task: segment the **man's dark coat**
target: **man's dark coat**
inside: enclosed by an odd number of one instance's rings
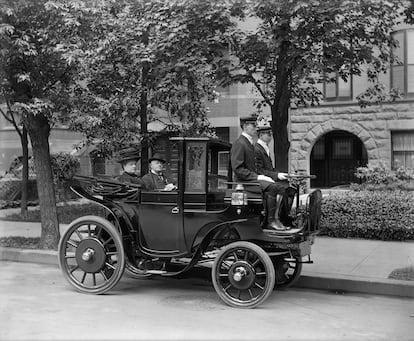
[[[143,184],[143,188],[146,190],[161,190],[165,188],[165,187],[168,183],[172,183],[172,181],[171,181],[162,175],[161,177],[151,172],[149,172],[143,176],[141,180]]]
[[[240,182],[246,183],[250,182],[259,183],[261,187],[257,186],[249,186],[248,191],[260,193],[261,191],[266,189],[271,183],[271,182],[261,180],[259,181],[257,180],[258,172],[257,174],[256,161],[254,147],[250,142],[245,136],[241,135],[233,144],[231,150],[231,163],[233,171],[235,175],[235,181]]]
[[[270,177],[277,182],[278,178],[278,172],[274,169],[271,158],[270,157],[267,153],[263,146],[256,142],[254,146],[256,162],[256,167],[258,174],[262,174]]]

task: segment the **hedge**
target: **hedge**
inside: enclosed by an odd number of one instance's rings
[[[321,235],[344,238],[359,238],[381,240],[390,240],[397,241],[414,240],[414,193],[405,191],[393,190],[395,191],[349,191],[331,194],[324,197],[322,203],[321,226]]]

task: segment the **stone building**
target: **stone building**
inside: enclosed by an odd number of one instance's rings
[[[361,109],[357,104],[339,105],[323,105],[317,108],[297,109],[291,111],[291,137],[290,164],[293,169],[304,169],[318,177],[311,185],[318,187],[328,187],[346,184],[355,181],[354,172],[356,167],[371,165],[383,165],[388,168],[400,166],[413,167],[414,151],[414,101],[403,101],[393,104],[385,104]]]

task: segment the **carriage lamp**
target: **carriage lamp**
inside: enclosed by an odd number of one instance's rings
[[[231,201],[231,205],[236,206],[246,206],[248,203],[248,199],[247,194],[248,193],[244,192],[244,188],[242,184],[237,184],[235,191],[235,192],[232,193]],[[241,210],[239,208],[237,212],[239,215],[241,212]]]

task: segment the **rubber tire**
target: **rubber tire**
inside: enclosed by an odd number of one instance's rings
[[[58,257],[60,269],[61,269],[65,278],[73,287],[80,292],[90,294],[102,294],[110,290],[118,283],[122,276],[125,268],[125,255],[122,240],[119,233],[113,224],[101,217],[95,216],[83,216],[73,221],[68,228],[60,240],[58,248]],[[81,285],[71,277],[65,258],[66,252],[66,242],[78,227],[85,224],[89,224],[100,225],[112,238],[118,251],[117,258],[118,265],[108,282],[104,286],[96,288],[88,288]]]
[[[273,264],[267,253],[260,247],[254,243],[243,241],[238,241],[227,245],[219,252],[214,261],[212,269],[212,279],[213,285],[218,295],[224,302],[230,306],[240,308],[254,308],[258,306],[267,299],[274,289],[275,283],[275,272]],[[265,285],[265,289],[260,298],[254,301],[245,303],[236,301],[227,296],[218,280],[219,263],[221,263],[222,257],[227,254],[231,250],[241,249],[247,249],[251,252],[254,252],[261,260],[265,267],[265,270],[268,275]]]

